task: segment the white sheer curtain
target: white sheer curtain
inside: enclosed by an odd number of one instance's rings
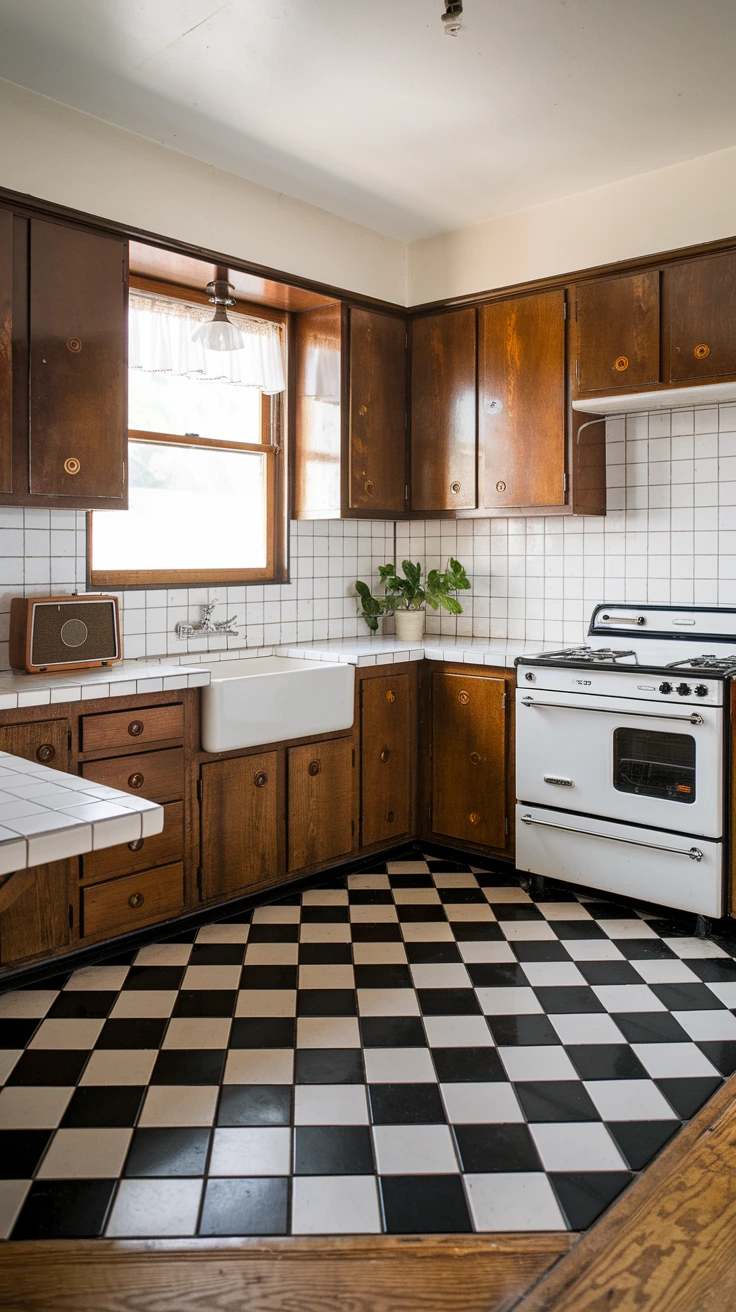
[[[192,304],[138,291],[130,293],[129,312],[129,367],[143,371],[193,377],[206,381],[217,381],[255,388],[267,394],[277,394],[285,389],[280,325],[228,311],[230,320],[243,334],[244,348],[230,352],[210,351],[190,339],[196,325],[213,317],[214,307]]]

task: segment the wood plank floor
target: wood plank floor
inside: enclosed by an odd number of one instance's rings
[[[547,1234],[313,1239],[160,1241],[55,1241],[8,1243],[0,1248],[0,1307],[5,1312],[242,1312],[359,1312],[492,1312],[510,1307],[577,1241],[578,1235],[560,1232]]]

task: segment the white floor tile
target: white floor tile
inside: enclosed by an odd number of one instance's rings
[[[31,1184],[30,1180],[10,1180],[0,1179],[0,1239],[8,1239],[10,1235]]]
[[[366,923],[396,923],[398,917],[395,905],[350,904],[350,922],[359,924]]]
[[[676,938],[664,938],[664,943],[681,958],[691,959],[727,958],[728,953],[709,940],[694,937],[690,938],[680,937]]]
[[[625,1121],[665,1120],[676,1119],[668,1102],[653,1082],[645,1079],[586,1081],[585,1086],[603,1120],[608,1122]]]
[[[412,860],[410,861],[388,861],[386,867],[388,875],[429,874],[429,868],[425,860]]]
[[[432,877],[437,888],[478,888],[478,882],[476,876],[471,873],[453,872],[442,873],[440,872],[434,872]]]
[[[729,1010],[711,1009],[706,1009],[699,1011],[694,1010],[673,1012],[674,1018],[694,1041],[701,1042],[719,1040],[736,1040],[736,1017]]]
[[[0,995],[0,1019],[31,1019],[44,1017],[58,995],[58,989],[36,989],[13,991]]]
[[[22,1054],[22,1050],[18,1049],[0,1049],[0,1085],[5,1083],[14,1067]]]
[[[377,1185],[374,1176],[340,1176],[294,1176],[292,1196],[292,1234],[377,1234],[381,1232]]]
[[[354,943],[353,948],[354,964],[359,965],[386,964],[404,964],[407,959],[406,950],[403,943],[385,942],[377,942],[375,943]]]
[[[148,1083],[157,1055],[157,1049],[137,1050],[131,1049],[119,1050],[93,1050],[79,1081],[82,1086],[104,1085],[108,1086],[127,1085],[142,1086]]]
[[[509,1079],[514,1082],[543,1080],[578,1080],[579,1076],[562,1045],[539,1045],[535,1046],[512,1046],[498,1049]]]
[[[296,965],[298,961],[298,943],[254,943],[250,942],[247,946],[245,956],[245,966],[276,965]],[[234,967],[238,972],[238,982],[229,987],[237,988],[239,983],[239,967]]]
[[[148,945],[139,950],[133,963],[137,966],[187,966],[192,952],[192,944],[162,943]]]
[[[439,905],[441,900],[436,888],[427,888],[394,888],[393,892],[394,900],[397,905]]]
[[[91,990],[98,991],[114,991],[122,988],[129,970],[128,966],[110,966],[100,965],[82,968],[73,972],[65,986],[65,991]]]
[[[251,926],[247,923],[216,923],[200,928],[197,934],[197,943],[216,944],[243,943],[247,941]]]
[[[590,914],[580,902],[551,902],[536,902],[537,908],[547,920],[556,921],[593,920]]]
[[[178,994],[173,990],[147,990],[129,989],[120,992],[110,1013],[111,1019],[152,1017],[163,1018],[171,1016]]]
[[[714,995],[717,998],[728,1008],[736,1008],[736,981],[722,982],[710,982],[706,985]]]
[[[44,1019],[28,1045],[31,1050],[45,1049],[50,1050],[92,1050],[104,1023],[103,1019]]]
[[[675,1043],[631,1044],[632,1048],[653,1079],[686,1077],[716,1076],[719,1074],[694,1043]]]
[[[585,1045],[625,1043],[624,1037],[610,1016],[600,1013],[584,1013],[582,1014],[555,1014],[549,1018],[562,1043],[566,1045],[585,1044]]]
[[[647,938],[652,939],[659,938],[655,930],[642,919],[633,917],[629,919],[614,919],[606,920],[602,919],[597,922],[600,927],[613,940]]]
[[[364,1050],[366,1077],[368,1083],[434,1083],[437,1078],[429,1050],[425,1048],[401,1047],[403,1048],[369,1048]]]
[[[132,1134],[131,1128],[77,1129],[57,1129],[37,1173],[38,1179],[60,1179],[64,1178],[85,1179],[116,1179],[121,1173]]]
[[[335,989],[352,990],[355,986],[354,971],[352,966],[347,964],[328,965],[300,965],[298,976],[298,989]]]
[[[183,990],[235,990],[239,988],[241,975],[241,967],[236,965],[218,965],[214,966],[190,966],[186,969],[181,986]]]
[[[58,1126],[74,1091],[72,1088],[59,1086],[11,1086],[0,1090],[0,1130],[50,1129]]]
[[[357,1048],[361,1047],[359,1025],[356,1017],[301,1017],[297,1023],[297,1048]]]
[[[430,1047],[493,1047],[494,1043],[486,1021],[482,1016],[464,1015],[466,1016],[424,1016],[424,1025]]]
[[[297,990],[246,989],[239,991],[235,1011],[235,1017],[292,1017],[296,1015]]]
[[[212,1176],[251,1177],[287,1175],[291,1165],[291,1130],[287,1127],[249,1127],[245,1128],[217,1128],[214,1133],[208,1173]]]
[[[501,1081],[472,1083],[447,1083],[440,1086],[441,1091],[448,1118],[453,1123],[460,1124],[521,1123],[525,1119],[511,1084]]]
[[[373,1130],[378,1171],[382,1175],[396,1174],[403,1175],[456,1173],[459,1168],[449,1127],[440,1125],[376,1125]]]
[[[348,889],[318,889],[307,890],[302,893],[302,906],[348,906]]]
[[[346,923],[314,922],[302,924],[299,931],[301,943],[351,943],[351,936],[350,924]],[[294,956],[294,963],[298,959]],[[247,961],[246,964],[254,964]]]
[[[294,1125],[367,1125],[369,1121],[365,1089],[363,1085],[354,1084],[330,1085],[295,1085],[294,1098]]]
[[[196,1232],[202,1187],[202,1179],[124,1179],[120,1183],[105,1235],[110,1238],[184,1237],[193,1236]]]
[[[483,1010],[486,1015],[512,1015],[541,1014],[543,1009],[532,988],[516,987],[478,987],[476,991],[478,999]]]
[[[618,1013],[647,1012],[665,1011],[667,1009],[654,992],[646,985],[604,985],[602,986],[593,986],[593,991],[596,996],[609,1012]]]
[[[529,895],[521,888],[512,886],[506,887],[501,887],[491,886],[483,888],[484,895],[488,901],[492,903],[509,904],[517,903],[531,904],[532,900]]]
[[[489,905],[485,903],[457,903],[445,902],[444,907],[445,914],[450,922],[482,922],[486,923],[495,921],[495,914]]]
[[[294,1051],[290,1049],[231,1049],[227,1057],[223,1084],[274,1084],[283,1085],[292,1083],[294,1064]]]
[[[445,922],[402,922],[401,927],[402,936],[406,942],[454,942],[454,936],[450,924]]]
[[[198,1085],[153,1085],[148,1088],[138,1122],[140,1127],[200,1127],[212,1125],[220,1086]]]
[[[348,875],[347,881],[349,889],[356,890],[386,890],[390,889],[390,881],[387,875],[377,873],[373,874],[367,873],[355,873]]]
[[[548,1179],[543,1172],[522,1172],[473,1174],[464,1178],[475,1229],[480,1232],[555,1231],[568,1229],[565,1222]]]
[[[649,984],[680,983],[701,983],[700,979],[682,959],[656,959],[637,959],[631,963],[639,975]]]
[[[276,904],[257,908],[253,911],[252,924],[299,924],[301,917],[301,910],[299,906],[283,905]]]
[[[558,1123],[533,1124],[529,1127],[545,1169],[549,1171],[606,1171],[627,1170],[626,1165],[609,1133],[603,1124],[596,1122],[564,1122]]]
[[[361,1017],[414,1016],[420,1014],[418,1000],[415,992],[412,988],[357,989],[358,1006]]]
[[[465,966],[459,963],[429,963],[411,965],[411,974],[415,989],[423,989],[466,988],[472,991],[472,982]]]
[[[515,963],[517,959],[508,942],[478,940],[480,941],[465,941],[457,944],[464,962],[471,964],[483,963]]]
[[[222,1049],[227,1048],[232,1023],[228,1018],[198,1017],[171,1018],[161,1048],[166,1049],[189,1050]]]
[[[556,941],[556,936],[551,926],[545,920],[515,921],[504,921],[500,918],[499,925],[507,940],[511,942],[520,941]]]
[[[604,939],[592,939],[590,940],[564,940],[564,947],[574,961],[596,961],[625,960],[624,955],[612,941]]]
[[[573,962],[566,962],[522,962],[522,968],[530,984],[535,987],[555,986],[587,986],[587,980]]]

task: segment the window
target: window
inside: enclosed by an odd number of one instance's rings
[[[90,579],[92,587],[147,586],[209,582],[278,581],[283,578],[284,503],[281,446],[281,395],[285,386],[282,353],[283,323],[229,311],[229,319],[242,333],[243,347],[233,351],[211,351],[191,338],[199,324],[213,318],[212,306],[137,290],[130,297],[129,431],[128,452],[129,506],[128,511],[93,511],[89,515]]]

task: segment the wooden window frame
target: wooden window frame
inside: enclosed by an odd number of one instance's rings
[[[128,441],[210,449],[227,449],[264,455],[266,471],[266,563],[264,567],[251,569],[242,567],[199,570],[186,569],[116,570],[96,570],[94,565],[93,510],[87,514],[87,538],[88,584],[89,588],[141,588],[225,583],[233,585],[279,583],[288,581],[286,552],[287,536],[286,459],[284,394],[271,395],[261,394],[261,443],[249,443],[128,429]],[[197,303],[209,303],[205,294],[192,289],[131,275],[130,282],[132,288]],[[284,355],[287,350],[287,315],[283,312],[237,300],[234,312],[279,323],[282,327]]]

